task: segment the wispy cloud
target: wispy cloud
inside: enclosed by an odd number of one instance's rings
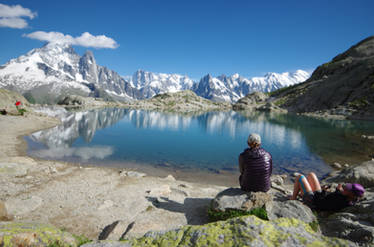
[[[53,43],[68,43],[74,45],[86,47],[101,48],[107,48],[114,49],[119,46],[116,41],[111,38],[104,36],[106,35],[101,35],[95,36],[87,32],[82,33],[79,37],[72,37],[71,35],[65,34],[58,32],[51,32],[37,31],[32,33],[22,35],[25,37],[42,41],[45,41]]]
[[[36,12],[32,12],[30,9],[22,7],[21,5],[13,5],[13,6],[2,4],[0,2],[0,27],[6,27],[22,29],[27,27],[28,25],[27,21],[23,18],[28,18],[32,19],[36,17],[37,13]]]

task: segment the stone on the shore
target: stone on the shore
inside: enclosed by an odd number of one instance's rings
[[[170,173],[166,178],[165,176],[165,180],[173,181],[177,181],[176,180]]]
[[[358,183],[364,186],[365,187],[374,187],[374,161],[372,160],[362,163],[362,164],[352,168],[342,170],[337,176],[327,179],[328,182],[343,182],[354,183]]]
[[[285,218],[294,218],[298,219],[307,223],[310,223],[317,220],[316,216],[313,214],[312,210],[301,202],[300,202],[296,200],[289,200],[287,201],[281,202],[277,201],[273,201],[273,203],[269,203],[266,205],[266,209],[269,220],[274,220],[282,217]]]
[[[125,173],[127,174],[126,175],[129,177],[133,177],[138,178],[144,177],[147,175],[144,173],[133,171],[129,171]]]
[[[270,194],[262,192],[246,192],[238,188],[229,188],[219,193],[218,193],[211,203],[211,208],[216,211],[221,211],[223,212],[229,209],[234,209],[250,211],[251,209],[265,206],[265,204],[272,201],[272,197]]]
[[[169,185],[162,185],[162,186],[154,188],[151,188],[153,189],[147,191],[148,195],[151,196],[156,196],[154,197],[163,196],[167,196],[171,193],[171,189]]]
[[[337,169],[341,169],[342,167],[342,165],[336,162],[335,163],[334,162],[332,166]]]
[[[356,246],[355,244],[342,239],[326,237],[317,232],[313,231],[309,225],[299,220],[286,218],[280,218],[273,221],[265,221],[253,216],[242,216],[224,221],[220,221],[200,226],[185,226],[179,229],[166,232],[149,232],[140,238],[135,238],[127,240],[119,245],[120,242],[103,242],[89,243],[82,246],[85,247],[108,247],[121,246],[126,247],[145,246]]]
[[[15,246],[59,246],[64,247],[73,246],[77,246],[77,240],[69,233],[60,230],[50,225],[35,223],[7,222],[0,222],[0,246],[8,247]]]
[[[279,186],[285,185],[284,184],[284,179],[286,179],[287,175],[272,175],[271,178],[271,182]]]
[[[361,135],[363,136],[361,137],[364,139],[370,140],[374,140],[374,136]]]

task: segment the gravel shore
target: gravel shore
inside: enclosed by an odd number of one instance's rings
[[[77,165],[54,161],[38,160],[26,156],[26,144],[22,137],[38,130],[52,127],[58,124],[60,120],[33,113],[28,113],[24,116],[0,116],[0,127],[1,131],[0,148],[0,200],[4,202],[9,214],[14,216],[14,221],[50,223],[75,234],[84,235],[91,239],[96,239],[104,228],[116,221],[120,221],[125,227],[130,226],[131,230],[127,233],[127,237],[136,236],[141,236],[149,230],[159,231],[170,230],[188,224],[193,225],[207,223],[206,211],[211,200],[219,192],[226,188],[226,186],[213,185],[176,180],[173,175],[161,177],[149,176],[145,173],[132,170],[124,170],[96,167],[81,167]],[[165,172],[156,175],[163,176]],[[182,178],[188,174],[180,175]]]

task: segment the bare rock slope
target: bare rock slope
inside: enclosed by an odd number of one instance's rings
[[[271,95],[276,98],[275,103],[291,112],[303,113],[310,112],[318,112],[316,113],[326,112],[330,114],[344,115],[351,118],[362,119],[374,119],[374,35],[355,45],[343,53],[338,55],[330,61],[318,67],[313,73],[310,79],[300,84],[284,89],[279,90]]]

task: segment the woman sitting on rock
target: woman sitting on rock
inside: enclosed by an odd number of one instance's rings
[[[319,181],[316,175],[313,172],[308,174],[307,178],[303,175],[299,175],[296,179],[294,185],[294,189],[292,197],[289,199],[296,200],[298,195],[301,194],[303,202],[311,208],[316,210],[337,211],[351,205],[358,200],[363,197],[365,190],[362,185],[354,183],[340,184],[337,187],[335,192],[327,192],[327,188],[325,186],[322,190]]]

